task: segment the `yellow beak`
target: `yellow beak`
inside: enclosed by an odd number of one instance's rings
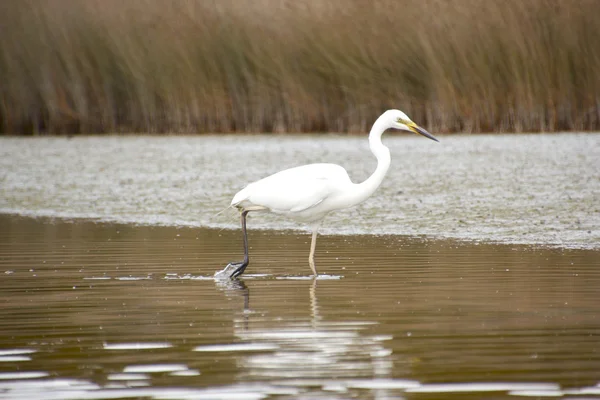
[[[436,138],[426,130],[422,128],[412,121],[407,124],[406,124],[411,131],[418,134],[422,135],[428,138],[437,142],[439,142],[440,141]]]

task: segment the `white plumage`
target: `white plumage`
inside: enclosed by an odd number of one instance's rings
[[[350,207],[360,203],[370,197],[383,181],[391,162],[389,149],[381,143],[381,136],[386,129],[393,128],[415,132],[436,141],[436,138],[410,120],[401,110],[388,110],[377,119],[372,128],[369,137],[370,148],[378,162],[375,172],[365,181],[357,184],[352,182],[344,168],[335,164],[312,164],[288,169],[249,184],[234,196],[231,205],[240,209],[245,254],[242,262],[232,263],[228,265],[236,268],[230,277],[236,277],[242,274],[249,263],[246,226],[246,214],[251,211],[265,211],[285,216],[300,221],[313,223],[313,232],[309,257],[309,264],[313,273],[317,275],[314,259],[317,233],[320,223],[329,212]]]
[[[231,205],[245,210],[261,210],[283,215],[299,221],[313,222],[322,219],[327,212],[337,208],[335,204],[337,200],[336,196],[343,192],[353,184],[344,168],[335,164],[311,164],[281,171],[248,185],[234,196]]]

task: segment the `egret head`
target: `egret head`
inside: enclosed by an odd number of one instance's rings
[[[403,130],[419,134],[437,142],[440,141],[437,139],[427,131],[419,126],[415,123],[402,111],[393,109],[386,111],[386,118],[389,114],[389,119],[390,127],[401,130]]]

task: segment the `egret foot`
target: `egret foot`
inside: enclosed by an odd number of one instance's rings
[[[249,262],[248,261],[245,261],[241,262],[233,262],[228,264],[226,268],[227,270],[231,265],[231,267],[236,268],[230,276],[231,279],[236,278],[243,274],[246,268],[249,264]]]

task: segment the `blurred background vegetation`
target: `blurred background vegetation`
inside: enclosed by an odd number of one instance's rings
[[[600,122],[600,1],[594,0],[261,0],[3,0],[0,6],[0,132],[28,134],[122,132],[367,132],[375,118],[386,108],[399,108],[433,132],[599,130]]]

